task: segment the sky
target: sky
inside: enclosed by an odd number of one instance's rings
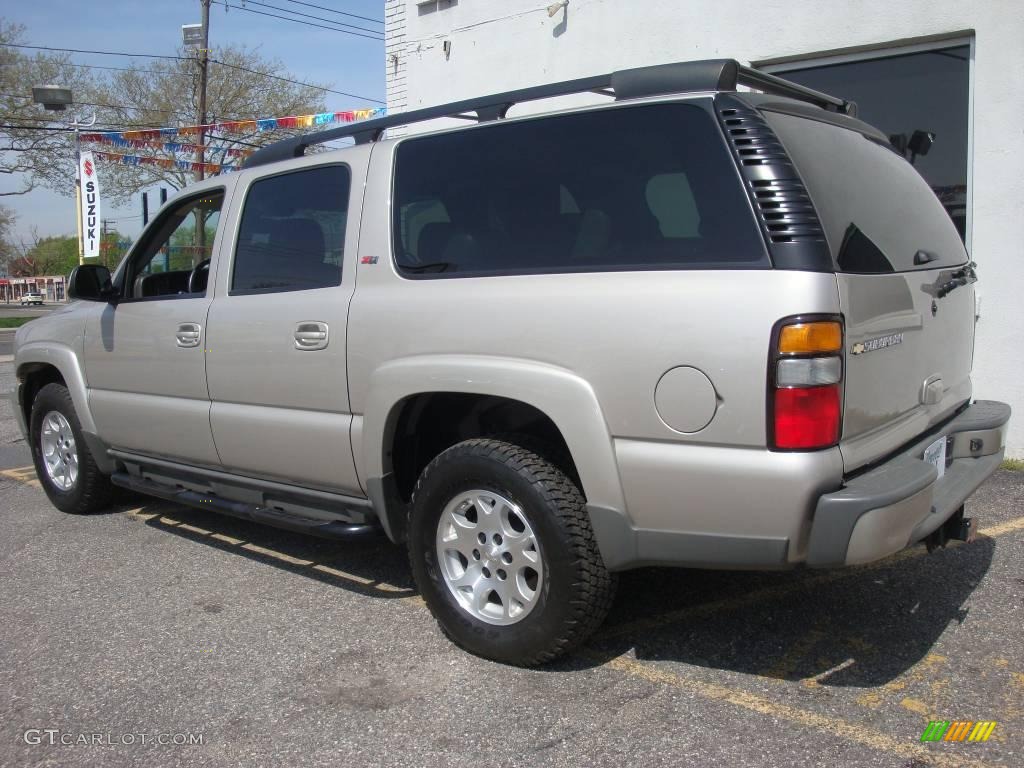
[[[281,59],[293,79],[321,84],[331,88],[384,101],[384,42],[258,15],[235,7],[244,5],[252,11],[283,15],[268,5],[382,31],[383,24],[343,16],[288,0],[227,0],[231,7],[227,12],[222,0],[214,0],[210,14],[210,47],[231,44],[257,46],[264,57]],[[24,44],[96,50],[174,55],[181,41],[181,25],[201,22],[200,0],[74,0],[34,0],[30,2],[4,2],[0,17],[25,26]],[[73,181],[69,178],[69,197],[39,188],[25,195],[0,196],[0,202],[19,214],[12,239],[28,238],[33,227],[41,236],[75,234]],[[302,0],[306,3],[383,21],[383,0]],[[141,198],[126,208],[105,207],[103,217],[117,220],[116,229],[133,238],[141,228]],[[331,111],[380,106],[375,102],[326,93],[326,108]],[[115,56],[72,54],[74,63],[119,66],[146,61]],[[18,177],[0,179],[0,192],[21,188]],[[150,193],[150,211],[156,207],[155,195]],[[322,22],[301,16],[314,25]],[[24,84],[28,96],[33,84]],[[252,118],[277,116],[253,114]]]

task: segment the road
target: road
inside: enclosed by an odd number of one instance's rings
[[[0,765],[124,766],[347,765],[420,766],[891,766],[895,768],[1023,765],[1024,755],[1024,475],[1001,470],[980,490],[970,510],[982,524],[978,541],[927,555],[921,547],[861,569],[760,574],[648,569],[625,574],[609,622],[590,643],[567,659],[540,670],[521,670],[486,662],[459,651],[441,635],[411,585],[403,551],[384,542],[354,544],[320,541],[144,499],[128,499],[107,513],[84,517],[64,516],[49,505],[33,476],[8,403],[0,401],[0,699]],[[920,742],[929,720],[998,721],[988,743]],[[162,734],[201,737],[202,745],[141,744]],[[11,364],[0,364],[0,393],[12,385]]]

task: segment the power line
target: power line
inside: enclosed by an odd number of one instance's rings
[[[289,21],[299,24],[325,29],[363,38],[378,41],[383,41],[382,37],[375,37],[347,30],[314,23],[276,14],[269,13],[242,6],[230,6],[221,0],[212,0],[213,4],[221,5],[232,9]]]
[[[291,2],[295,4],[314,8],[327,11],[341,15],[359,19],[379,24],[384,24],[384,21],[372,18],[341,11],[331,8],[297,0],[284,0],[287,2]]]
[[[5,43],[0,43],[0,46],[36,50],[104,55],[112,55],[130,57],[181,60],[191,60],[192,57],[176,56],[136,53],[119,52],[65,48]]]
[[[57,127],[34,125],[20,125],[0,124],[0,129],[10,129],[32,131],[60,132],[71,133],[73,129],[69,127]],[[160,126],[134,126],[129,128],[104,125],[98,125],[90,127],[93,129],[111,128],[118,131],[131,130],[158,129]],[[9,121],[12,118],[2,118]]]
[[[143,107],[127,105],[122,105],[86,102],[74,102],[71,106],[90,106],[102,108],[132,110],[146,112],[153,112],[183,116],[184,114],[172,109],[165,109],[149,107]],[[18,94],[0,93],[0,97],[8,97],[24,99],[28,101],[32,101],[32,97]]]
[[[312,84],[290,79],[264,72],[257,71],[240,65],[230,64],[217,59],[210,59],[211,62],[219,65],[289,83],[312,88],[327,92],[359,99],[380,104],[385,104],[384,101],[365,96],[336,90]]]
[[[210,62],[223,66],[282,81],[311,88],[317,90],[359,99],[366,101],[384,104],[384,101],[352,93],[344,92],[313,84],[281,77],[272,74],[249,69],[239,65],[231,64],[211,58]],[[144,74],[156,74],[164,76],[195,78],[194,74],[170,71],[139,69],[127,67],[116,67],[82,64],[67,62],[68,66],[105,70],[133,72]]]
[[[336,21],[326,18],[288,9],[262,2],[259,0],[246,0],[247,3],[264,7],[303,17],[322,21],[342,27],[353,29],[369,33],[375,35],[382,35],[381,31]],[[238,8],[245,9],[241,6],[233,6]],[[383,38],[373,38],[377,40]]]
[[[381,104],[386,103],[381,100],[299,81],[251,69],[238,65],[231,64],[211,58],[211,62],[224,66],[277,80],[315,89],[321,91],[341,95]],[[107,55],[119,55],[133,57],[145,57],[191,61],[192,57],[169,56],[103,51],[87,51],[83,50],[51,47],[19,45],[0,43],[1,46],[35,49],[62,52],[74,52]],[[195,77],[191,74],[156,70],[142,70],[126,67],[113,67],[67,62],[67,65],[82,68],[118,71],[128,71],[149,74],[157,74],[181,77]],[[236,6],[229,6],[237,10],[247,10]],[[217,4],[219,0],[212,0]],[[256,13],[263,13],[258,11],[252,11]]]
[[[156,74],[179,77],[187,77],[192,78],[196,75],[191,74],[168,71],[137,69],[129,67],[118,67],[95,65],[84,64],[69,62],[63,62],[67,66],[81,68],[105,70],[116,71],[125,71],[148,74]]]

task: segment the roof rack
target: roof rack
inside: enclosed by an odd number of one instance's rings
[[[441,118],[458,118],[482,122],[503,119],[511,107],[519,103],[578,93],[593,92],[613,97],[618,100],[676,93],[704,91],[736,91],[739,85],[808,102],[830,111],[856,116],[856,104],[743,65],[732,58],[675,63],[622,70],[607,74],[542,85],[389,115],[355,124],[284,139],[258,150],[244,162],[243,167],[247,168],[303,156],[307,147],[345,137],[353,137],[357,144],[378,141],[388,128]]]

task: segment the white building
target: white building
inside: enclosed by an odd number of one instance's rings
[[[528,0],[385,0],[388,109],[393,112],[632,67],[693,59],[734,58],[859,102],[861,116],[903,143],[958,225],[979,271],[982,302],[974,364],[975,395],[1009,402],[1021,419],[1024,412],[1024,135],[1024,15],[1020,0],[763,0],[759,2],[636,0],[571,0],[549,6]],[[1024,428],[1011,426],[1007,454],[1024,458]],[[547,102],[513,109],[511,115],[556,106]],[[563,104],[602,100],[596,95],[561,100]],[[915,150],[927,149],[926,134],[935,134],[927,155]]]

